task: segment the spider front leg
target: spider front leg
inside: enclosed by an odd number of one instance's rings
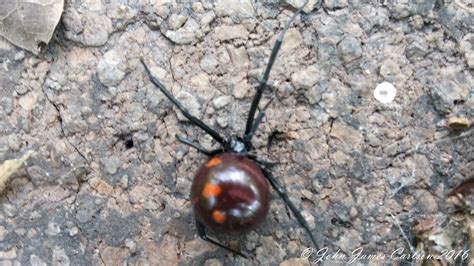
[[[226,144],[225,139],[218,133],[203,122],[191,114],[189,112],[175,97],[171,94],[159,80],[152,75],[150,70],[143,60],[144,59],[140,59],[151,81],[180,111],[190,122],[204,130],[207,133],[223,146]]]
[[[243,142],[244,140],[244,144],[248,145],[248,147],[251,147],[252,146],[251,139],[257,130],[262,120],[265,115],[265,111],[271,103],[273,100],[273,98],[271,98],[269,102],[260,110],[250,131],[248,134],[244,135]]]
[[[269,162],[259,159],[256,155],[250,154],[248,154],[247,157],[254,161],[262,167],[267,168],[271,168],[281,163],[277,162]]]
[[[310,237],[311,240],[316,248],[316,250],[320,250],[319,249],[316,239],[312,233],[306,221],[294,204],[291,202],[287,193],[284,188],[279,185],[271,173],[266,169],[262,169],[262,171],[264,175],[268,181],[281,198],[290,209],[296,218],[299,223],[305,230]]]
[[[180,137],[180,136],[177,135],[175,136],[178,141],[184,144],[192,147],[198,151],[210,157],[222,152],[224,151],[221,149],[217,149],[209,151],[200,145],[189,140],[190,139]]]
[[[270,58],[267,65],[263,75],[260,81],[258,86],[250,108],[249,114],[247,119],[245,132],[243,137],[247,140],[245,144],[248,148],[250,145],[250,139],[254,133],[257,129],[260,121],[254,122],[255,118],[255,114],[264,91],[267,85],[267,82],[272,68],[282,44],[284,36],[292,22],[303,9],[309,1],[307,0],[303,4],[294,14],[288,21],[285,25],[274,45],[271,52]]]

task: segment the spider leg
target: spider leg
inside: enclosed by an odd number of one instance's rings
[[[262,166],[266,167],[267,168],[271,168],[279,164],[278,162],[270,162],[259,159],[256,155],[250,154],[249,154],[246,156],[256,162]]]
[[[196,224],[196,226],[199,237],[204,240],[209,242],[220,247],[229,251],[237,255],[247,258],[247,256],[240,252],[236,250],[230,248],[208,237],[206,233],[204,225],[196,219],[195,218]]]
[[[211,136],[218,142],[222,145],[226,144],[224,138],[220,136],[217,132],[208,126],[203,122],[191,114],[189,112],[175,97],[171,94],[159,80],[152,75],[150,70],[143,60],[144,59],[140,59],[145,68],[148,75],[151,81],[155,86],[159,88],[162,93],[173,103],[190,122],[202,129]]]
[[[281,32],[272,49],[271,55],[262,78],[259,82],[259,84],[251,105],[251,106],[247,120],[246,125],[244,136],[249,135],[252,130],[254,126],[255,113],[262,96],[264,90],[267,84],[268,78],[271,70],[281,46],[284,36],[290,25],[296,17],[302,10],[307,3],[309,1],[307,0],[295,13],[286,24],[282,32]],[[247,145],[250,143],[244,143]]]
[[[265,176],[271,185],[285,203],[290,209],[298,221],[300,225],[304,228],[308,235],[310,236],[311,240],[316,248],[316,250],[320,250],[319,249],[317,242],[308,225],[306,221],[299,211],[296,207],[290,200],[287,193],[284,188],[279,185],[270,172],[266,169],[262,169],[262,171]]]
[[[261,109],[257,115],[257,116],[250,132],[248,133],[250,134],[245,135],[243,140],[245,144],[246,143],[251,144],[251,139],[255,133],[258,128],[258,127],[262,120],[265,115],[265,111],[270,104],[273,100],[275,98],[271,98],[269,102]]]
[[[213,156],[218,153],[222,152],[222,149],[217,149],[210,151],[204,148],[200,145],[189,140],[190,139],[180,137],[180,136],[177,135],[175,136],[178,141],[186,145],[190,146],[194,148],[200,152],[208,156]]]

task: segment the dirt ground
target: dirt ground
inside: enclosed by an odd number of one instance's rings
[[[144,59],[156,76],[196,115],[224,135],[242,134],[253,93],[266,65],[273,44],[285,23],[294,12],[293,1],[266,0],[188,1],[165,0],[129,1],[66,1],[62,19],[51,42],[39,58],[0,39],[0,161],[18,157],[30,149],[35,151],[25,167],[12,177],[0,199],[0,265],[305,265],[319,262],[317,253],[305,249],[312,246],[309,238],[274,191],[268,216],[260,227],[246,235],[231,237],[211,233],[212,237],[251,256],[244,259],[201,240],[197,235],[189,198],[191,182],[197,169],[207,157],[176,141],[175,134],[197,141],[206,148],[216,147],[216,143],[207,135],[183,120],[169,102],[150,82],[139,58]],[[305,11],[289,28],[261,104],[273,98],[262,125],[254,139],[255,153],[267,161],[280,162],[272,171],[307,219],[325,255],[346,254],[344,259],[324,258],[325,264],[356,262],[377,265],[383,262],[422,263],[422,259],[409,259],[414,247],[431,255],[454,251],[461,256],[441,258],[441,262],[467,264],[470,257],[469,216],[455,212],[447,194],[464,180],[472,176],[474,167],[474,137],[469,127],[453,131],[447,122],[453,118],[474,119],[474,86],[472,75],[474,67],[474,6],[467,0],[438,1],[432,0],[405,1],[311,0]],[[374,98],[373,91],[383,80],[392,83],[397,90],[394,101],[385,105]]]

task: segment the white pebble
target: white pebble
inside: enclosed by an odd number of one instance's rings
[[[396,90],[394,86],[391,83],[387,82],[383,82],[379,84],[378,84],[374,91],[374,97],[380,102],[386,104],[391,103],[394,99],[396,94]]]

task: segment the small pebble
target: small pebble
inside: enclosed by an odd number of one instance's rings
[[[189,44],[198,40],[199,37],[201,37],[202,33],[199,28],[199,24],[194,20],[191,18],[186,21],[186,23],[176,31],[170,30],[165,33],[165,34],[170,40],[177,44]]]
[[[204,12],[204,8],[201,2],[196,2],[192,4],[192,8],[194,12],[198,13],[202,13]]]
[[[123,175],[121,178],[119,183],[121,188],[124,189],[128,188],[129,180],[129,179],[128,175]]]
[[[218,64],[219,64],[215,55],[216,54],[211,53],[207,53],[201,58],[200,62],[200,66],[202,70],[209,74],[213,73],[216,68],[217,68]]]
[[[176,97],[188,110],[192,115],[198,118],[200,118],[202,114],[201,113],[201,105],[193,94],[191,94],[183,90],[181,90],[176,96]],[[176,112],[179,120],[182,121],[188,121],[188,119],[175,107]]]
[[[424,24],[423,17],[419,15],[415,15],[410,18],[410,23],[415,29],[420,30],[423,28]]]
[[[74,236],[78,234],[79,230],[78,227],[75,226],[73,227],[69,230],[69,234],[70,236]]]
[[[338,54],[341,59],[346,63],[358,58],[362,56],[362,49],[360,41],[354,37],[350,36],[349,36],[345,38],[338,44]]]
[[[288,250],[289,253],[291,254],[298,253],[298,247],[299,249],[297,242],[295,241],[289,241],[287,246]]]
[[[246,248],[249,250],[251,250],[255,249],[256,245],[260,242],[259,241],[260,236],[254,231],[250,231],[246,236]]]
[[[85,20],[84,27],[82,33],[83,38],[81,41],[84,45],[89,46],[99,46],[103,45],[108,41],[109,35],[113,30],[112,22],[111,19],[104,14],[102,15],[96,14],[92,12],[88,12],[83,18]]]
[[[44,266],[48,265],[40,258],[41,257],[35,254],[31,254],[33,255],[30,255],[30,259],[29,261],[30,265],[39,266]]]
[[[13,99],[5,96],[0,99],[0,108],[2,108],[6,115],[13,113],[13,107],[14,107],[13,103]]]
[[[48,223],[48,227],[45,232],[48,236],[54,236],[60,233],[61,231],[60,226],[57,224],[53,222],[49,222],[51,223]]]
[[[92,215],[89,211],[81,209],[79,210],[78,210],[76,214],[76,218],[79,223],[84,223],[88,222],[92,220]]]
[[[4,226],[0,226],[0,241],[3,241],[5,236],[7,233],[6,228]]]
[[[17,61],[19,61],[25,58],[25,52],[22,50],[18,52],[14,55],[14,60]]]
[[[224,95],[216,98],[212,101],[214,108],[218,109],[222,108],[226,106],[231,102],[232,98],[230,96]]]
[[[358,212],[356,208],[355,207],[351,207],[349,214],[351,218],[355,218],[358,214]]]
[[[137,245],[135,241],[129,238],[125,239],[125,246],[129,249],[131,253],[135,253],[137,249]]]
[[[380,75],[386,79],[390,79],[390,78],[399,74],[400,74],[400,68],[399,66],[394,59],[389,59],[385,61],[384,61],[380,67],[379,72]]]
[[[222,128],[224,128],[228,126],[228,118],[226,117],[219,116],[216,120],[217,124]]]
[[[227,0],[225,1],[216,1],[215,4],[214,10],[219,17],[226,17],[224,16],[235,17],[240,19],[251,18],[255,18],[255,10],[252,4],[252,0]]]
[[[208,259],[204,262],[204,266],[222,266],[223,264],[222,262],[217,259],[213,258],[209,259]]]
[[[222,41],[226,41],[234,39],[247,39],[249,34],[247,30],[243,25],[227,26],[223,25],[225,26],[219,26],[215,28],[216,38]]]
[[[70,260],[65,251],[64,248],[61,248],[57,246],[54,249],[53,247],[52,261],[52,265],[62,265],[66,266],[70,265]]]
[[[4,203],[3,205],[3,209],[6,215],[11,218],[15,217],[17,215],[17,211],[16,206],[13,205],[9,203]]]
[[[15,134],[12,134],[7,137],[8,145],[13,151],[19,151],[21,147],[22,143],[22,142],[19,137],[19,136]]]
[[[246,94],[250,91],[251,87],[249,83],[246,81],[242,81],[235,85],[233,92],[233,96],[238,99],[240,99],[244,98]]]
[[[126,64],[125,59],[120,53],[114,50],[109,50],[111,51],[106,52],[103,57],[99,62],[97,69],[98,76],[101,83],[106,86],[110,87],[118,85],[122,80],[125,77],[124,64]]]
[[[468,65],[471,70],[474,69],[474,33],[468,33],[470,34],[466,34],[460,42],[459,47],[460,51],[464,53],[464,56],[466,61]]]
[[[172,30],[176,30],[183,26],[187,19],[187,17],[183,15],[179,14],[173,14],[168,18],[169,28]]]
[[[308,0],[304,8],[303,7],[303,12],[308,13],[309,13],[315,9],[316,8],[320,7],[322,0]],[[291,5],[296,9],[301,7],[306,1],[302,0],[286,0],[287,3]]]
[[[36,230],[33,228],[32,228],[28,230],[27,235],[28,238],[32,238],[36,236],[38,234],[37,230]]]
[[[16,250],[15,248],[11,248],[11,249],[5,251],[1,250],[0,251],[0,260],[11,260],[16,258],[17,256]]]
[[[282,230],[279,230],[275,232],[276,237],[279,239],[281,239],[283,237],[284,233]]]
[[[255,257],[258,261],[268,263],[268,265],[273,265],[278,263],[276,262],[281,262],[283,259],[287,254],[285,249],[281,247],[280,243],[279,243],[272,238],[273,237],[267,236],[269,237],[262,237],[261,244],[262,245],[256,248]],[[287,233],[285,230],[285,234]]]
[[[310,229],[314,230],[316,227],[315,219],[313,215],[311,215],[308,211],[304,210],[301,213],[301,214],[307,222]]]
[[[216,16],[214,12],[212,11],[210,11],[201,16],[203,17],[201,18],[200,23],[200,24],[202,28],[208,27],[210,23],[214,20]]]
[[[170,1],[153,1],[152,4],[154,7],[154,12],[163,19],[169,16],[171,3]]]
[[[119,158],[115,156],[110,156],[112,157],[103,158],[102,161],[103,166],[104,164],[105,172],[108,174],[112,175],[116,173],[121,164],[121,162]]]
[[[324,5],[329,9],[338,9],[346,7],[348,5],[347,0],[324,0]]]
[[[300,71],[296,72],[291,75],[291,81],[294,87],[298,89],[301,88],[308,89],[312,87],[320,78],[319,70],[315,65],[307,67],[301,69]]]
[[[30,91],[30,87],[23,85],[19,85],[21,86],[17,86],[16,85],[15,90],[18,95],[24,95],[28,92]]]

